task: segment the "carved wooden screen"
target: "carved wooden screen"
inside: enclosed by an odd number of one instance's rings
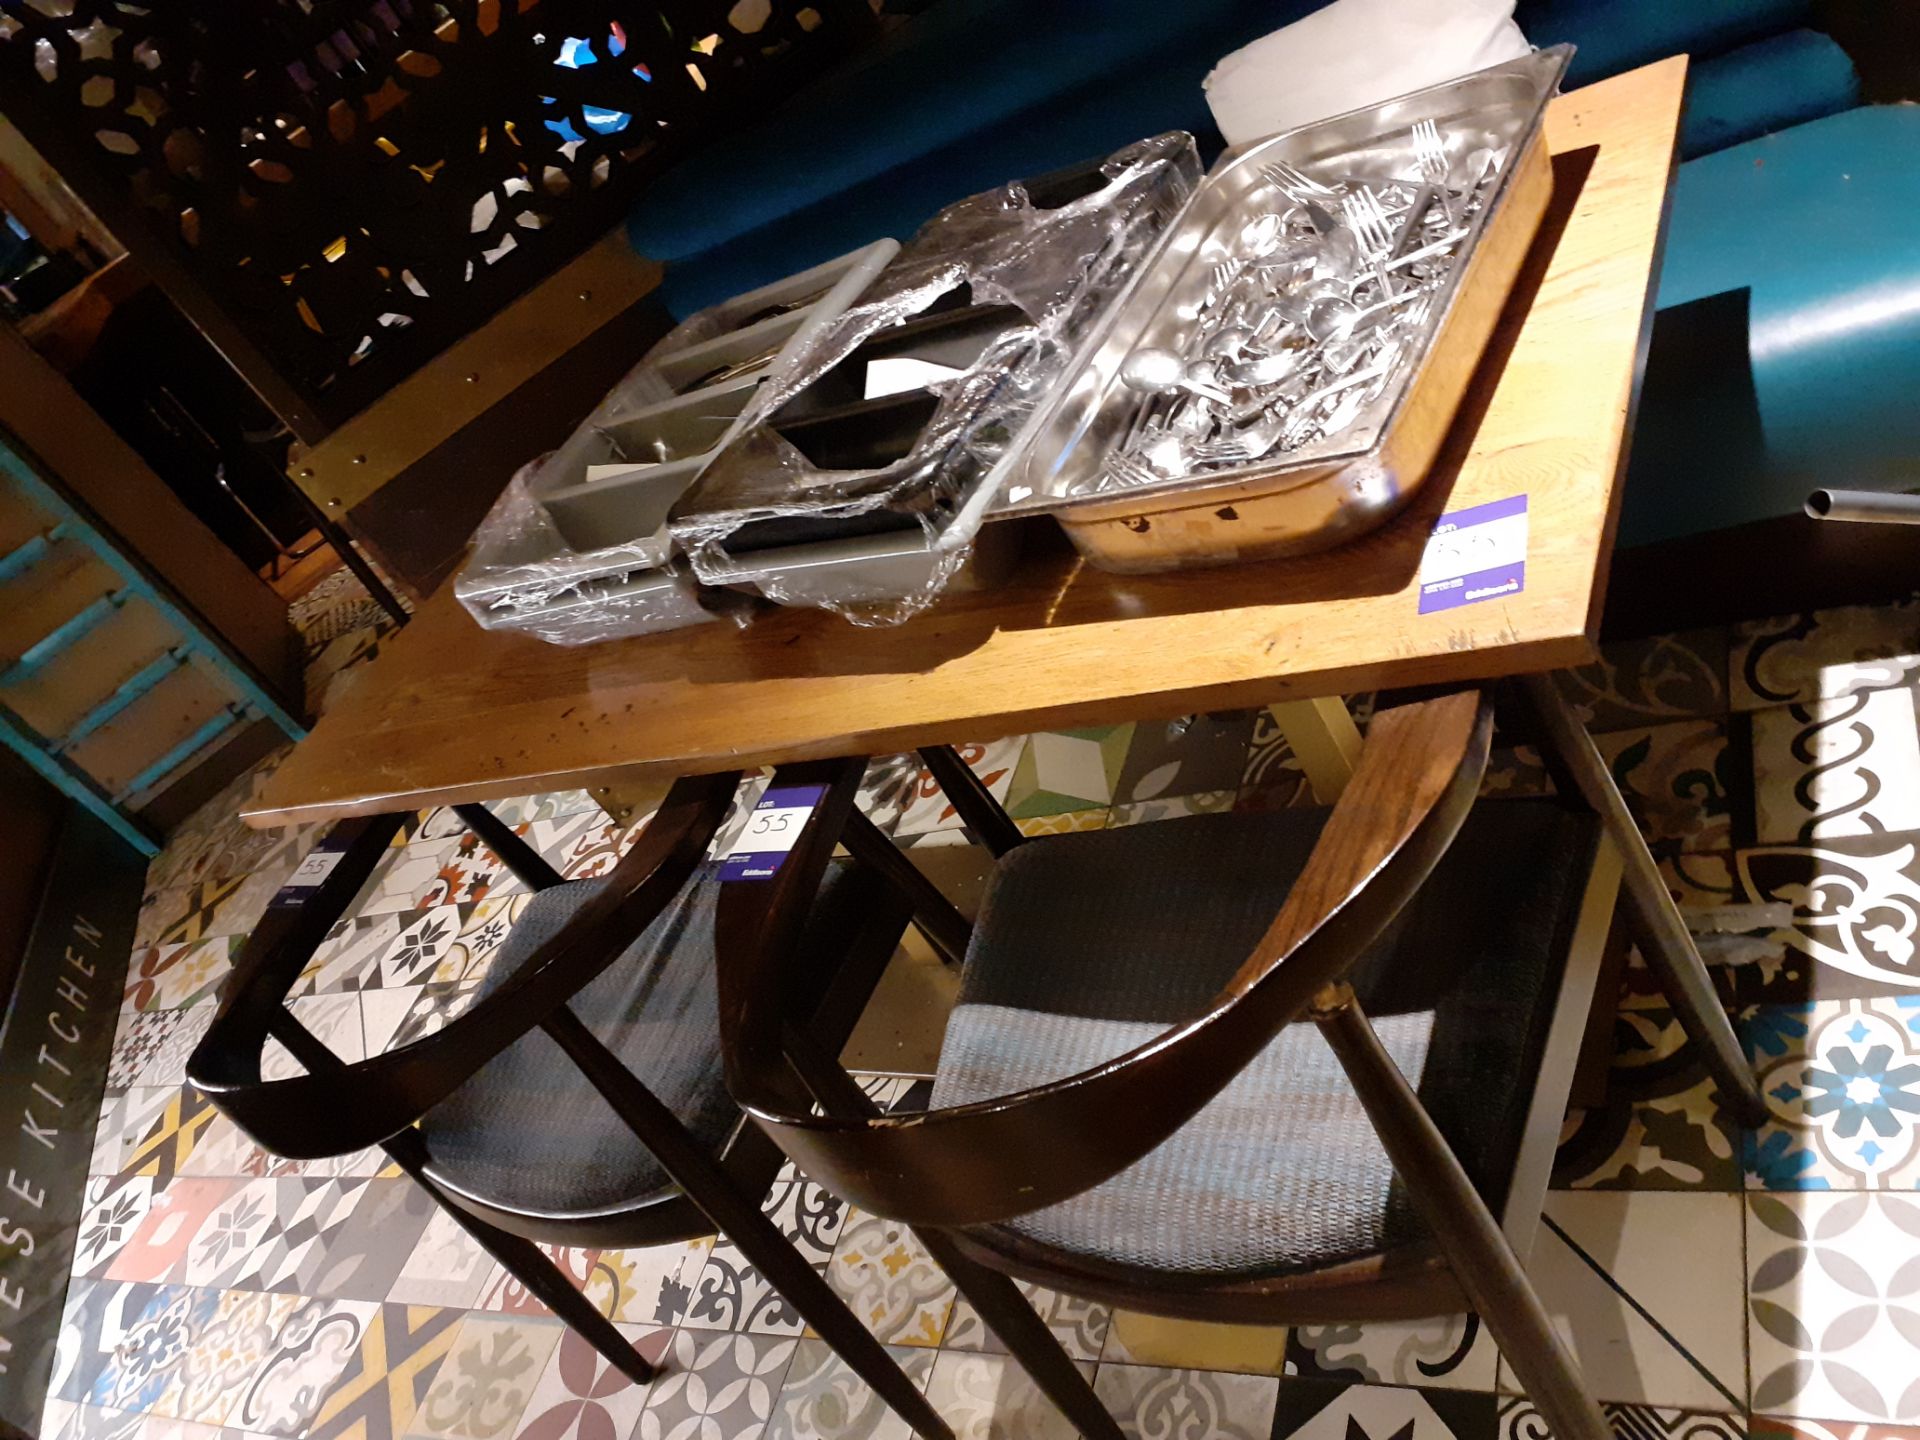
[[[655,172],[721,118],[766,105],[872,31],[866,0],[217,0],[0,0],[0,105],[303,438],[315,439],[602,234]]]

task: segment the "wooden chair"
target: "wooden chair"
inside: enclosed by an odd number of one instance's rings
[[[1602,838],[1613,822],[1574,801],[1503,800],[1475,806],[1492,724],[1483,697],[1467,692],[1385,711],[1375,716],[1354,778],[1333,810],[1206,816],[1021,843],[968,772],[945,759],[935,766],[954,803],[1000,855],[969,949],[929,1111],[881,1116],[783,995],[797,980],[785,938],[803,915],[858,777],[830,766],[789,767],[773,783],[827,782],[828,793],[783,872],[760,886],[729,886],[717,915],[723,1045],[734,1098],[812,1175],[865,1209],[910,1223],[962,1292],[1084,1435],[1121,1434],[1009,1276],[1159,1315],[1269,1324],[1422,1317],[1474,1307],[1561,1440],[1603,1440],[1609,1429],[1522,1270],[1541,1207],[1620,870]],[[1698,1033],[1715,1030],[1715,1015],[1691,1014]]]
[[[726,1094],[718,1052],[713,947],[717,866],[704,860],[740,777],[725,774],[678,782],[636,843],[604,880],[566,882],[484,806],[457,806],[462,818],[534,894],[471,1008],[436,1033],[360,1063],[344,1064],[302,1028],[283,1003],[319,943],[373,873],[401,823],[397,815],[340,823],[320,846],[276,899],[247,942],[210,1030],[189,1061],[189,1077],[256,1142],[285,1157],[318,1158],[379,1146],[523,1285],[637,1383],[653,1379],[653,1368],[533,1242],[626,1248],[723,1233],[860,1376],[922,1435],[952,1438],[925,1398],[760,1208],[784,1158],[762,1130],[745,1122]],[[908,900],[881,869],[858,864],[814,868],[815,896],[789,934],[795,978],[782,997],[837,1054],[907,923]],[[262,1052],[275,1036],[309,1073],[263,1082]],[[932,921],[950,935],[964,923],[955,911]]]

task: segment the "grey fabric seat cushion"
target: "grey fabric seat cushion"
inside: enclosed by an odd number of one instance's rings
[[[1202,1011],[1267,929],[1324,825],[1325,811],[1207,816],[1043,840],[1011,851],[988,886],[931,1096],[936,1107],[989,1098],[1066,1077],[1125,1052]],[[1496,1213],[1520,1145],[1545,1035],[1597,835],[1595,822],[1549,802],[1504,801],[1478,805],[1428,883],[1349,974],[1385,1043]],[[1010,1229],[1061,1251],[1166,1273],[1261,1276],[1324,1267],[1417,1238],[1420,1227],[1345,1076],[1315,1027],[1295,1023],[1187,1126],[1128,1170],[1084,1194],[1009,1222]]]
[[[669,1177],[552,1039],[536,1030],[490,1061],[420,1123],[433,1175],[463,1193],[506,1210],[537,1215],[592,1214],[643,1202],[673,1188]],[[718,1040],[713,925],[718,887],[704,865],[658,918],[570,1003],[576,1014],[704,1144],[718,1148],[740,1117],[725,1088]],[[527,905],[480,988],[483,995],[499,987],[597,891],[601,883],[590,879],[543,889]]]

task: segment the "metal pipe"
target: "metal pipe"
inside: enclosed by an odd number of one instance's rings
[[[1896,524],[1920,524],[1920,494],[1857,490],[1821,489],[1811,492],[1804,504],[1805,513],[1811,518],[1839,521]]]

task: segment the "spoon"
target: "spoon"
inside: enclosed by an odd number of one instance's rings
[[[1226,392],[1203,382],[1196,382],[1188,372],[1188,362],[1177,351],[1156,347],[1143,347],[1130,353],[1121,366],[1121,380],[1132,389],[1153,392],[1184,389],[1224,402],[1230,399]]]

